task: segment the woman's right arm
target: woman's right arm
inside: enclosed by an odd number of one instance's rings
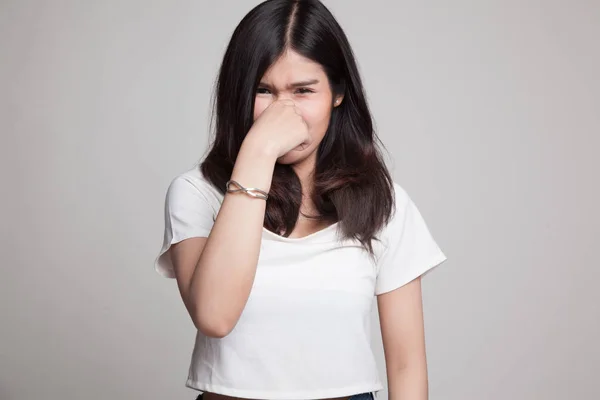
[[[256,272],[267,201],[239,193],[226,193],[208,238],[194,238],[185,240],[171,247],[171,256],[178,285],[184,303],[197,329],[209,337],[224,337],[234,328],[247,302]],[[282,102],[260,117],[256,127],[248,133],[237,156],[231,178],[244,186],[269,191],[277,158],[309,140],[306,126],[291,104]]]
[[[259,254],[266,204],[264,200],[251,197],[243,193],[226,193],[222,204],[208,238],[191,238],[173,245],[170,254],[182,299],[197,329],[211,337],[223,337],[231,331],[239,318],[248,298],[254,279]],[[244,142],[237,159],[231,178],[244,186],[258,188],[268,192],[270,187],[275,163],[275,158],[250,142]]]

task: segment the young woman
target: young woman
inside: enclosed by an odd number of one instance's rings
[[[317,0],[268,0],[250,11],[235,29],[223,59],[217,85],[215,108],[215,138],[202,164],[177,176],[169,186],[166,199],[164,244],[156,261],[156,270],[166,277],[176,278],[181,297],[198,331],[186,385],[200,391],[204,400],[241,399],[369,399],[382,388],[370,344],[370,312],[376,295],[385,351],[390,399],[427,399],[427,373],[424,340],[420,276],[445,260],[414,203],[400,186],[392,180],[381,157],[358,70],[346,36],[328,9]]]

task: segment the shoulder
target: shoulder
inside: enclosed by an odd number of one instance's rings
[[[410,197],[406,190],[398,182],[394,181],[393,184],[394,204],[396,211],[404,209],[411,201]]]
[[[395,180],[393,183],[393,194],[394,198],[393,207],[391,211],[390,217],[386,224],[382,227],[381,236],[384,244],[387,244],[389,240],[395,240],[393,239],[403,233],[407,219],[410,219],[412,214],[417,210],[410,195],[402,185]]]
[[[387,230],[391,229],[395,225],[402,221],[407,210],[412,201],[409,195],[402,185],[396,181],[393,181],[393,193],[394,199],[392,211],[387,226],[386,225]]]
[[[205,178],[200,169],[199,165],[195,165],[194,167],[175,176],[170,183],[167,192],[167,199],[175,201],[193,198],[203,200],[215,208],[219,207],[223,199],[223,195],[209,180]]]

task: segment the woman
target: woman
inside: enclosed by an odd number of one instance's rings
[[[427,399],[427,382],[420,277],[445,259],[412,201],[399,185],[393,181],[381,158],[357,67],[348,40],[330,12],[317,0],[270,0],[259,5],[246,15],[235,30],[224,56],[217,85],[215,139],[201,165],[176,177],[167,191],[165,240],[155,266],[162,275],[176,279],[184,303],[198,331],[186,385],[200,391],[204,400],[239,399],[369,399],[382,388],[370,344],[370,314],[374,296],[377,296],[387,368],[388,390],[392,399]]]

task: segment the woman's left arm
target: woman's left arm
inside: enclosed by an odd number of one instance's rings
[[[412,281],[392,291],[379,295],[377,299],[387,372],[389,400],[428,400],[428,385],[424,330],[421,283],[421,278],[419,277]]]

